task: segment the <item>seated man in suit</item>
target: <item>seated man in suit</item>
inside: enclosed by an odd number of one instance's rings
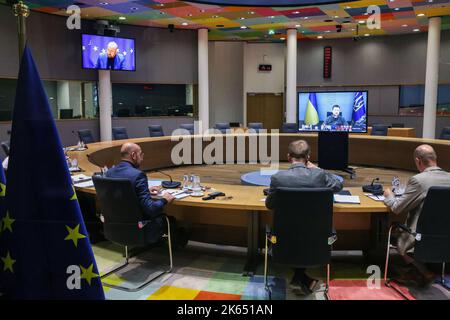
[[[416,231],[417,224],[428,190],[432,186],[437,186],[450,185],[450,174],[437,166],[437,156],[433,148],[429,145],[424,144],[417,147],[414,152],[414,161],[419,173],[409,179],[404,194],[397,198],[392,191],[388,188],[384,191],[385,198],[384,203],[390,208],[393,213],[398,214],[407,213],[407,219],[405,224],[413,231]],[[411,280],[421,285],[426,285],[434,280],[434,275],[422,264],[407,255],[407,251],[414,247],[415,240],[413,236],[403,231],[397,239],[397,249],[399,253],[404,259],[407,265],[414,267],[408,271],[398,280],[406,282]]]
[[[120,152],[122,160],[119,164],[110,169],[106,173],[106,177],[113,178],[129,178],[135,187],[136,194],[146,217],[154,220],[148,228],[147,238],[152,242],[157,242],[165,232],[166,228],[166,221],[163,217],[153,218],[162,213],[163,208],[167,203],[171,203],[175,198],[170,193],[164,193],[161,200],[155,200],[150,196],[158,194],[160,187],[153,187],[149,189],[147,175],[139,169],[143,161],[144,155],[139,145],[132,143],[126,143],[122,145]],[[176,227],[176,221],[174,217],[169,217],[174,246],[184,246],[187,242],[187,236],[181,228],[179,231]]]
[[[303,140],[299,140],[289,143],[287,158],[291,165],[287,171],[281,171],[275,174],[271,178],[271,182],[270,189],[274,189],[278,187],[303,188],[331,188],[334,192],[338,192],[342,190],[343,186],[342,182],[338,180],[335,176],[319,168],[309,161],[310,155],[310,148],[307,142]],[[294,275],[291,281],[291,288],[295,289],[301,294],[308,294],[312,293],[318,281],[309,277],[305,272],[305,268],[296,268]],[[270,209],[274,207],[274,198],[273,193],[269,193],[266,199],[266,207]]]
[[[116,42],[113,41],[108,43],[106,53],[101,53],[97,59],[96,68],[99,69],[122,70],[123,71],[125,58],[122,54],[118,53],[118,46]]]
[[[332,114],[329,116],[327,118],[324,123],[324,125],[332,125],[337,126],[346,125],[348,124],[345,119],[341,114],[340,116],[340,106],[338,105],[334,105],[332,108]]]

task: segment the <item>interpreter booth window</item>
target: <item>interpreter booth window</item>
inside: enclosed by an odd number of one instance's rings
[[[96,82],[67,81],[66,80],[42,80],[42,81],[54,119],[86,119],[98,117],[98,109],[97,86]],[[11,121],[14,104],[17,83],[17,79],[0,79],[0,121]]]
[[[193,85],[187,84],[142,84],[112,83],[113,103],[113,116],[118,117],[148,117],[171,116],[193,116],[194,96]]]
[[[399,115],[423,115],[425,95],[425,85],[409,85],[407,86],[400,86],[400,92]],[[437,115],[446,116],[450,116],[450,84],[442,84],[438,86],[437,109]]]

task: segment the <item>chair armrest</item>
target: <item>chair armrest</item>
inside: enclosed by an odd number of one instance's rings
[[[400,229],[410,234],[415,235],[415,233],[409,228],[405,225],[399,222],[394,222],[391,226],[391,228],[395,228]]]

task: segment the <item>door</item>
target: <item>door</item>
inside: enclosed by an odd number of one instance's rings
[[[263,128],[268,130],[273,129],[281,129],[283,121],[284,116],[283,107],[283,93],[247,93],[247,124],[251,122],[259,122],[263,123]]]

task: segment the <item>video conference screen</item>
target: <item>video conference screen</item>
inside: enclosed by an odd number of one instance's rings
[[[315,92],[299,93],[298,100],[298,123],[299,131],[336,131],[359,132],[367,132],[367,100],[368,96],[367,91],[358,91],[354,92]]]
[[[96,35],[82,34],[82,62],[83,68],[91,69],[110,70],[118,70],[135,71],[136,68],[135,63],[135,39],[120,38]]]

